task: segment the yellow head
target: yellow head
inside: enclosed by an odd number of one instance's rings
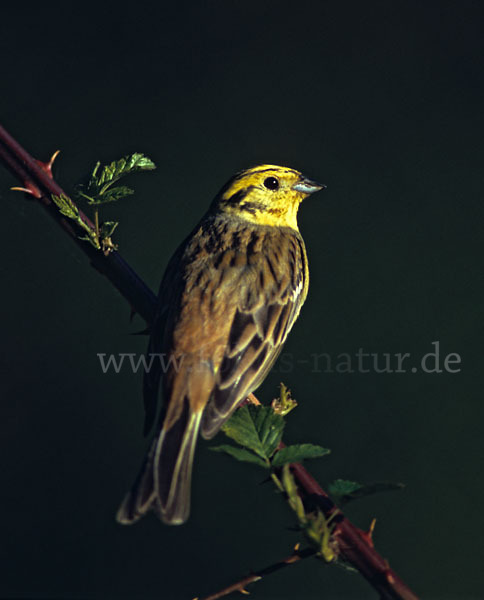
[[[210,209],[242,218],[250,222],[261,225],[280,226],[290,227],[297,230],[297,212],[300,202],[311,193],[321,190],[324,186],[306,178],[299,172],[290,168],[272,165],[259,165],[236,174],[222,189],[216,197]]]

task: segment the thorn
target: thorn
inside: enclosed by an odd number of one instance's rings
[[[38,199],[40,198],[42,194],[41,193],[39,189],[31,182],[27,180],[27,181],[24,182],[25,187],[17,187],[17,186],[9,188],[13,191],[19,191],[29,195],[33,196]]]
[[[370,547],[374,548],[373,535],[376,523],[376,518],[375,518],[371,521],[370,525],[369,530],[366,532],[360,530],[362,537],[366,540]]]
[[[372,518],[374,519],[372,520],[367,534],[369,537],[372,542],[373,540],[373,535],[376,524],[376,518]]]
[[[246,595],[250,595],[250,592],[245,589],[246,588],[242,588],[239,590],[241,594]]]
[[[56,150],[51,157],[49,161],[50,162],[45,163],[39,160],[34,161],[39,165],[39,166],[49,177],[49,178],[53,179],[52,168],[54,162],[60,152],[60,150]]]
[[[299,557],[298,550],[300,545],[299,543],[295,545],[293,552],[294,553],[283,561],[287,564],[291,564],[300,560],[300,555]]]
[[[395,579],[391,570],[390,567],[388,567],[385,572],[385,576],[387,580],[390,585],[394,585],[395,583]]]
[[[368,532],[362,530],[358,528],[358,532],[359,534],[368,545],[372,548],[374,548],[374,544],[373,541],[372,536],[376,521],[376,519],[373,519]]]
[[[49,162],[50,165],[52,165],[57,157],[60,153],[61,152],[60,150],[56,150],[53,154]]]
[[[298,552],[300,547],[300,543],[298,543],[300,542],[296,543],[293,549],[294,552]]]
[[[9,189],[12,191],[16,191],[23,192],[28,194],[32,194],[32,191],[28,189],[21,187],[16,186]]]

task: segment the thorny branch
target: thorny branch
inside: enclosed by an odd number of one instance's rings
[[[62,216],[51,199],[52,195],[61,196],[66,194],[53,178],[51,170],[52,160],[48,163],[43,163],[33,158],[0,124],[0,159],[22,185],[22,189],[38,200],[51,216],[86,254],[92,265],[112,283],[131,306],[149,325],[153,319],[156,303],[156,296],[133,270],[117,251],[110,252],[107,256],[89,244],[80,240],[75,224]],[[336,506],[319,484],[301,464],[292,464],[292,471],[301,495],[321,508],[327,518],[333,517],[333,538],[337,543],[340,557],[360,572],[379,594],[381,599],[408,600],[418,600],[416,595],[409,589],[374,548],[370,533],[364,532],[350,522]],[[84,214],[79,213],[85,224],[94,229],[94,225]],[[271,572],[271,566],[257,574],[253,575],[251,581],[257,581],[261,573]],[[241,581],[231,589],[241,589]],[[292,564],[286,560],[276,564]],[[246,577],[242,582],[251,583]],[[338,510],[337,516],[332,514]]]
[[[260,581],[263,577],[287,567],[304,559],[315,555],[316,551],[311,548],[301,550],[296,546],[292,554],[284,559],[261,570],[250,574],[242,578],[235,583],[230,585],[215,593],[201,598],[196,598],[193,600],[218,600],[234,592],[239,592],[245,595],[249,593],[246,589],[247,585]]]
[[[52,177],[51,167],[52,163],[43,163],[36,160],[20,146],[18,142],[0,125],[0,159],[12,173],[22,184],[22,189],[38,200],[51,216],[87,255],[93,267],[107,277],[124,297],[135,311],[149,324],[152,320],[156,304],[156,296],[121,256],[118,252],[112,251],[107,256],[78,238],[84,231],[77,231],[74,222],[61,215],[58,209],[52,200],[51,196],[68,196]],[[82,221],[94,231],[96,226],[79,210]]]

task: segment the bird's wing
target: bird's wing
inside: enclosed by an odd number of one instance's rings
[[[248,278],[240,288],[235,309],[226,315],[229,325],[224,354],[217,372],[214,389],[203,416],[201,427],[203,437],[210,438],[215,435],[223,423],[246,397],[261,384],[280,353],[287,336],[299,313],[307,293],[307,273],[304,247],[300,244],[289,244],[293,252],[285,253],[283,247],[279,262],[268,252],[259,254],[257,262],[252,265],[258,277]]]

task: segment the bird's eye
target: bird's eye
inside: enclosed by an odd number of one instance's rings
[[[273,177],[267,177],[264,181],[264,185],[267,189],[274,190],[278,189],[279,185],[279,182],[277,178]]]

